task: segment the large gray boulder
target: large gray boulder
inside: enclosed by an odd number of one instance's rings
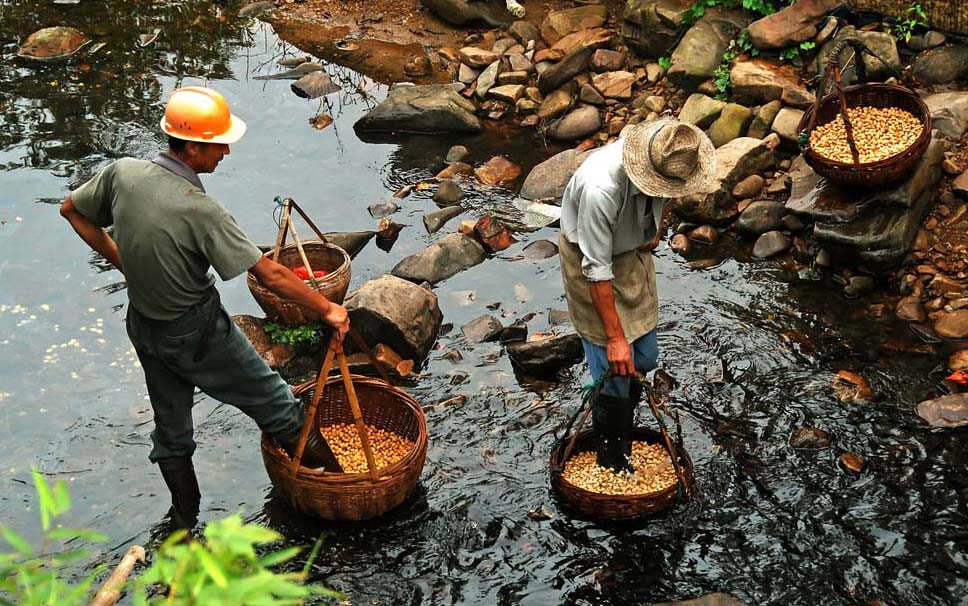
[[[927,51],[918,55],[911,65],[913,75],[922,83],[931,85],[944,84],[958,80],[968,78],[968,46],[960,45],[951,45]]]
[[[593,150],[581,153],[573,149],[568,149],[555,155],[534,167],[528,175],[520,191],[520,197],[530,200],[539,200],[554,199],[559,202],[572,175],[590,154]]]
[[[865,56],[868,79],[874,81],[883,81],[896,74],[892,69],[899,72],[901,67],[899,54],[895,38],[890,34],[883,32],[858,30],[852,26],[847,26],[842,29],[829,41],[823,45],[813,64],[814,73],[820,73],[835,45],[840,41],[849,37],[860,39],[869,49],[883,59],[890,67],[886,66],[879,60]],[[843,73],[843,80],[847,85],[856,82],[856,75],[851,66]],[[849,54],[846,50],[841,57],[841,61],[845,60]]]
[[[412,282],[436,284],[464,270],[479,264],[485,259],[485,252],[482,246],[474,239],[459,233],[454,233],[445,236],[424,250],[404,258],[391,271],[392,275]]]
[[[787,205],[788,210],[808,218],[815,219],[813,237],[846,263],[851,262],[867,272],[879,272],[892,268],[902,261],[913,243],[925,214],[936,198],[942,174],[940,166],[944,158],[941,141],[934,140],[911,175],[906,180],[879,190],[862,192],[859,196],[857,191],[844,189],[817,177],[804,163],[797,166],[797,174],[791,171],[793,186]]]
[[[670,55],[685,28],[683,18],[689,6],[677,0],[627,0],[621,27],[621,34],[626,45],[643,57],[658,58]]]
[[[923,99],[932,115],[932,126],[940,131],[943,135],[955,139],[960,139],[968,129],[968,91],[958,91],[933,94]]]
[[[743,12],[714,8],[708,10],[686,33],[671,56],[671,64],[667,74],[667,79],[676,86],[688,92],[693,92],[705,81],[711,78],[722,62],[722,57],[729,44],[750,21],[749,17]]]
[[[761,140],[748,137],[739,137],[725,144],[717,150],[716,190],[712,193],[704,195],[692,195],[674,200],[674,207],[679,215],[699,223],[721,225],[729,222],[737,216],[736,202],[731,193],[736,184],[750,175],[761,173],[774,167],[776,162],[774,151]]]
[[[839,0],[798,0],[788,7],[751,23],[748,29],[753,47],[762,50],[780,50],[815,38],[818,33],[818,29],[823,23],[828,12],[844,3]]]
[[[403,358],[417,361],[425,359],[436,341],[442,318],[436,295],[431,291],[405,280],[391,276],[383,276],[366,283],[347,298],[345,304],[349,313],[351,325],[368,344],[384,343]]]
[[[432,85],[402,87],[391,90],[386,99],[354,124],[354,129],[358,132],[401,132],[424,133],[464,132],[479,132],[482,128],[482,124],[475,114],[476,107],[473,103],[462,97],[451,87],[447,85],[436,84]]]

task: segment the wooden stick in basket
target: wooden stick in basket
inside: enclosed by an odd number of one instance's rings
[[[295,243],[302,261],[308,273],[309,279],[314,289],[319,290],[319,285],[316,280],[308,259],[304,249],[295,229],[294,223],[290,214],[288,217],[289,230],[292,234],[292,238]]]
[[[145,564],[146,560],[146,555],[143,547],[136,545],[129,548],[119,563],[93,599],[90,606],[114,606],[121,595],[121,590],[137,563]]]
[[[314,423],[316,413],[328,375],[332,366],[338,342],[336,333],[334,332],[328,347],[318,375],[312,399],[306,414],[304,423],[290,469],[293,476],[297,474],[308,437]]]
[[[337,354],[345,389],[349,400],[353,415],[355,424],[361,440],[369,470],[370,479],[374,482],[379,481],[379,475],[373,455],[369,440],[367,431],[352,380],[346,358],[340,345]]]
[[[290,206],[291,200],[286,199],[283,204],[283,212],[275,245],[273,251],[272,261],[277,262],[280,251],[284,244],[290,221]]]

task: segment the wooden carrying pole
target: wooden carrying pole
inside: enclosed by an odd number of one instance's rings
[[[137,563],[145,564],[146,560],[146,555],[143,547],[136,545],[130,547],[120,562],[95,596],[90,606],[114,606],[119,598],[123,587]]]
[[[355,425],[360,437],[368,467],[368,472],[371,480],[376,483],[379,479],[379,471],[376,465],[362,413],[353,383],[344,351],[338,334],[334,332],[330,340],[328,348],[317,377],[313,395],[300,436],[290,470],[293,477],[297,474],[308,437],[314,423],[316,413],[334,358],[338,362],[344,385],[353,416]]]

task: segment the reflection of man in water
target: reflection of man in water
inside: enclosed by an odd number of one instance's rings
[[[245,130],[245,124],[231,113],[225,99],[216,91],[199,86],[175,90],[168,103],[161,128],[169,137],[169,150],[150,162],[126,157],[111,164],[65,199],[60,211],[84,241],[124,272],[129,298],[127,330],[142,365],[154,414],[153,447],[149,458],[158,465],[171,492],[174,509],[184,524],[193,525],[198,512],[200,495],[192,461],[195,446],[191,411],[196,387],[214,398],[235,406],[251,417],[292,456],[303,422],[303,414],[287,383],[267,366],[221,305],[210,267],[225,281],[249,271],[271,292],[318,312],[323,320],[344,334],[350,325],[346,310],[310,288],[285,267],[272,261],[250,242],[224,207],[206,194],[197,174],[212,172]],[[341,471],[340,466],[317,430],[312,432],[303,459],[303,465]],[[113,239],[103,228],[114,225]]]

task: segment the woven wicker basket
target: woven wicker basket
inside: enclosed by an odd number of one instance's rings
[[[290,472],[291,459],[273,440],[264,434],[261,443],[263,459],[268,474],[276,490],[296,510],[330,520],[351,521],[369,519],[383,514],[403,503],[417,485],[426,458],[427,426],[421,405],[405,392],[377,379],[353,375],[352,380],[366,424],[395,433],[415,443],[414,448],[402,459],[378,471],[380,479],[374,483],[368,473],[331,473],[300,467],[295,476]],[[340,423],[353,423],[354,419],[341,377],[335,376],[327,379],[316,415],[317,425],[324,426]],[[315,386],[310,382],[294,390],[298,397],[309,398]]]
[[[345,297],[351,280],[351,261],[349,255],[342,249],[334,245],[317,241],[307,241],[302,245],[313,270],[324,270],[329,272],[325,277],[315,279],[319,288],[309,285],[332,301],[341,304]],[[296,303],[281,298],[262,286],[250,272],[247,277],[248,288],[256,301],[271,321],[287,325],[301,325],[321,320],[317,313]],[[280,249],[277,261],[284,266],[291,268],[303,265],[299,252],[295,244],[290,244]],[[271,251],[263,255],[271,259]]]
[[[563,459],[569,438],[561,440],[550,456],[551,479],[552,487],[560,500],[564,505],[578,514],[586,518],[619,521],[632,520],[658,514],[675,506],[678,501],[679,482],[659,492],[637,495],[608,495],[587,491],[565,480],[561,475],[565,463]],[[675,447],[683,478],[684,499],[692,494],[694,486],[694,468],[692,461],[680,441]],[[657,431],[644,427],[636,427],[633,436],[636,441],[645,441],[651,444],[664,444],[663,436]],[[590,429],[579,434],[574,447],[574,453],[593,450],[594,434]]]
[[[922,127],[921,133],[914,143],[904,151],[878,162],[854,164],[835,161],[827,158],[807,147],[804,151],[804,159],[818,174],[832,181],[849,187],[866,188],[878,188],[901,180],[911,172],[920,160],[930,143],[932,123],[930,112],[925,104],[917,94],[904,87],[889,84],[873,83],[844,87],[843,92],[848,107],[900,108],[910,113],[920,120]],[[818,110],[812,107],[802,117],[798,129],[802,132],[807,132],[815,110],[817,114],[816,124],[825,124],[835,119],[840,112],[838,95],[833,93],[821,99]]]

